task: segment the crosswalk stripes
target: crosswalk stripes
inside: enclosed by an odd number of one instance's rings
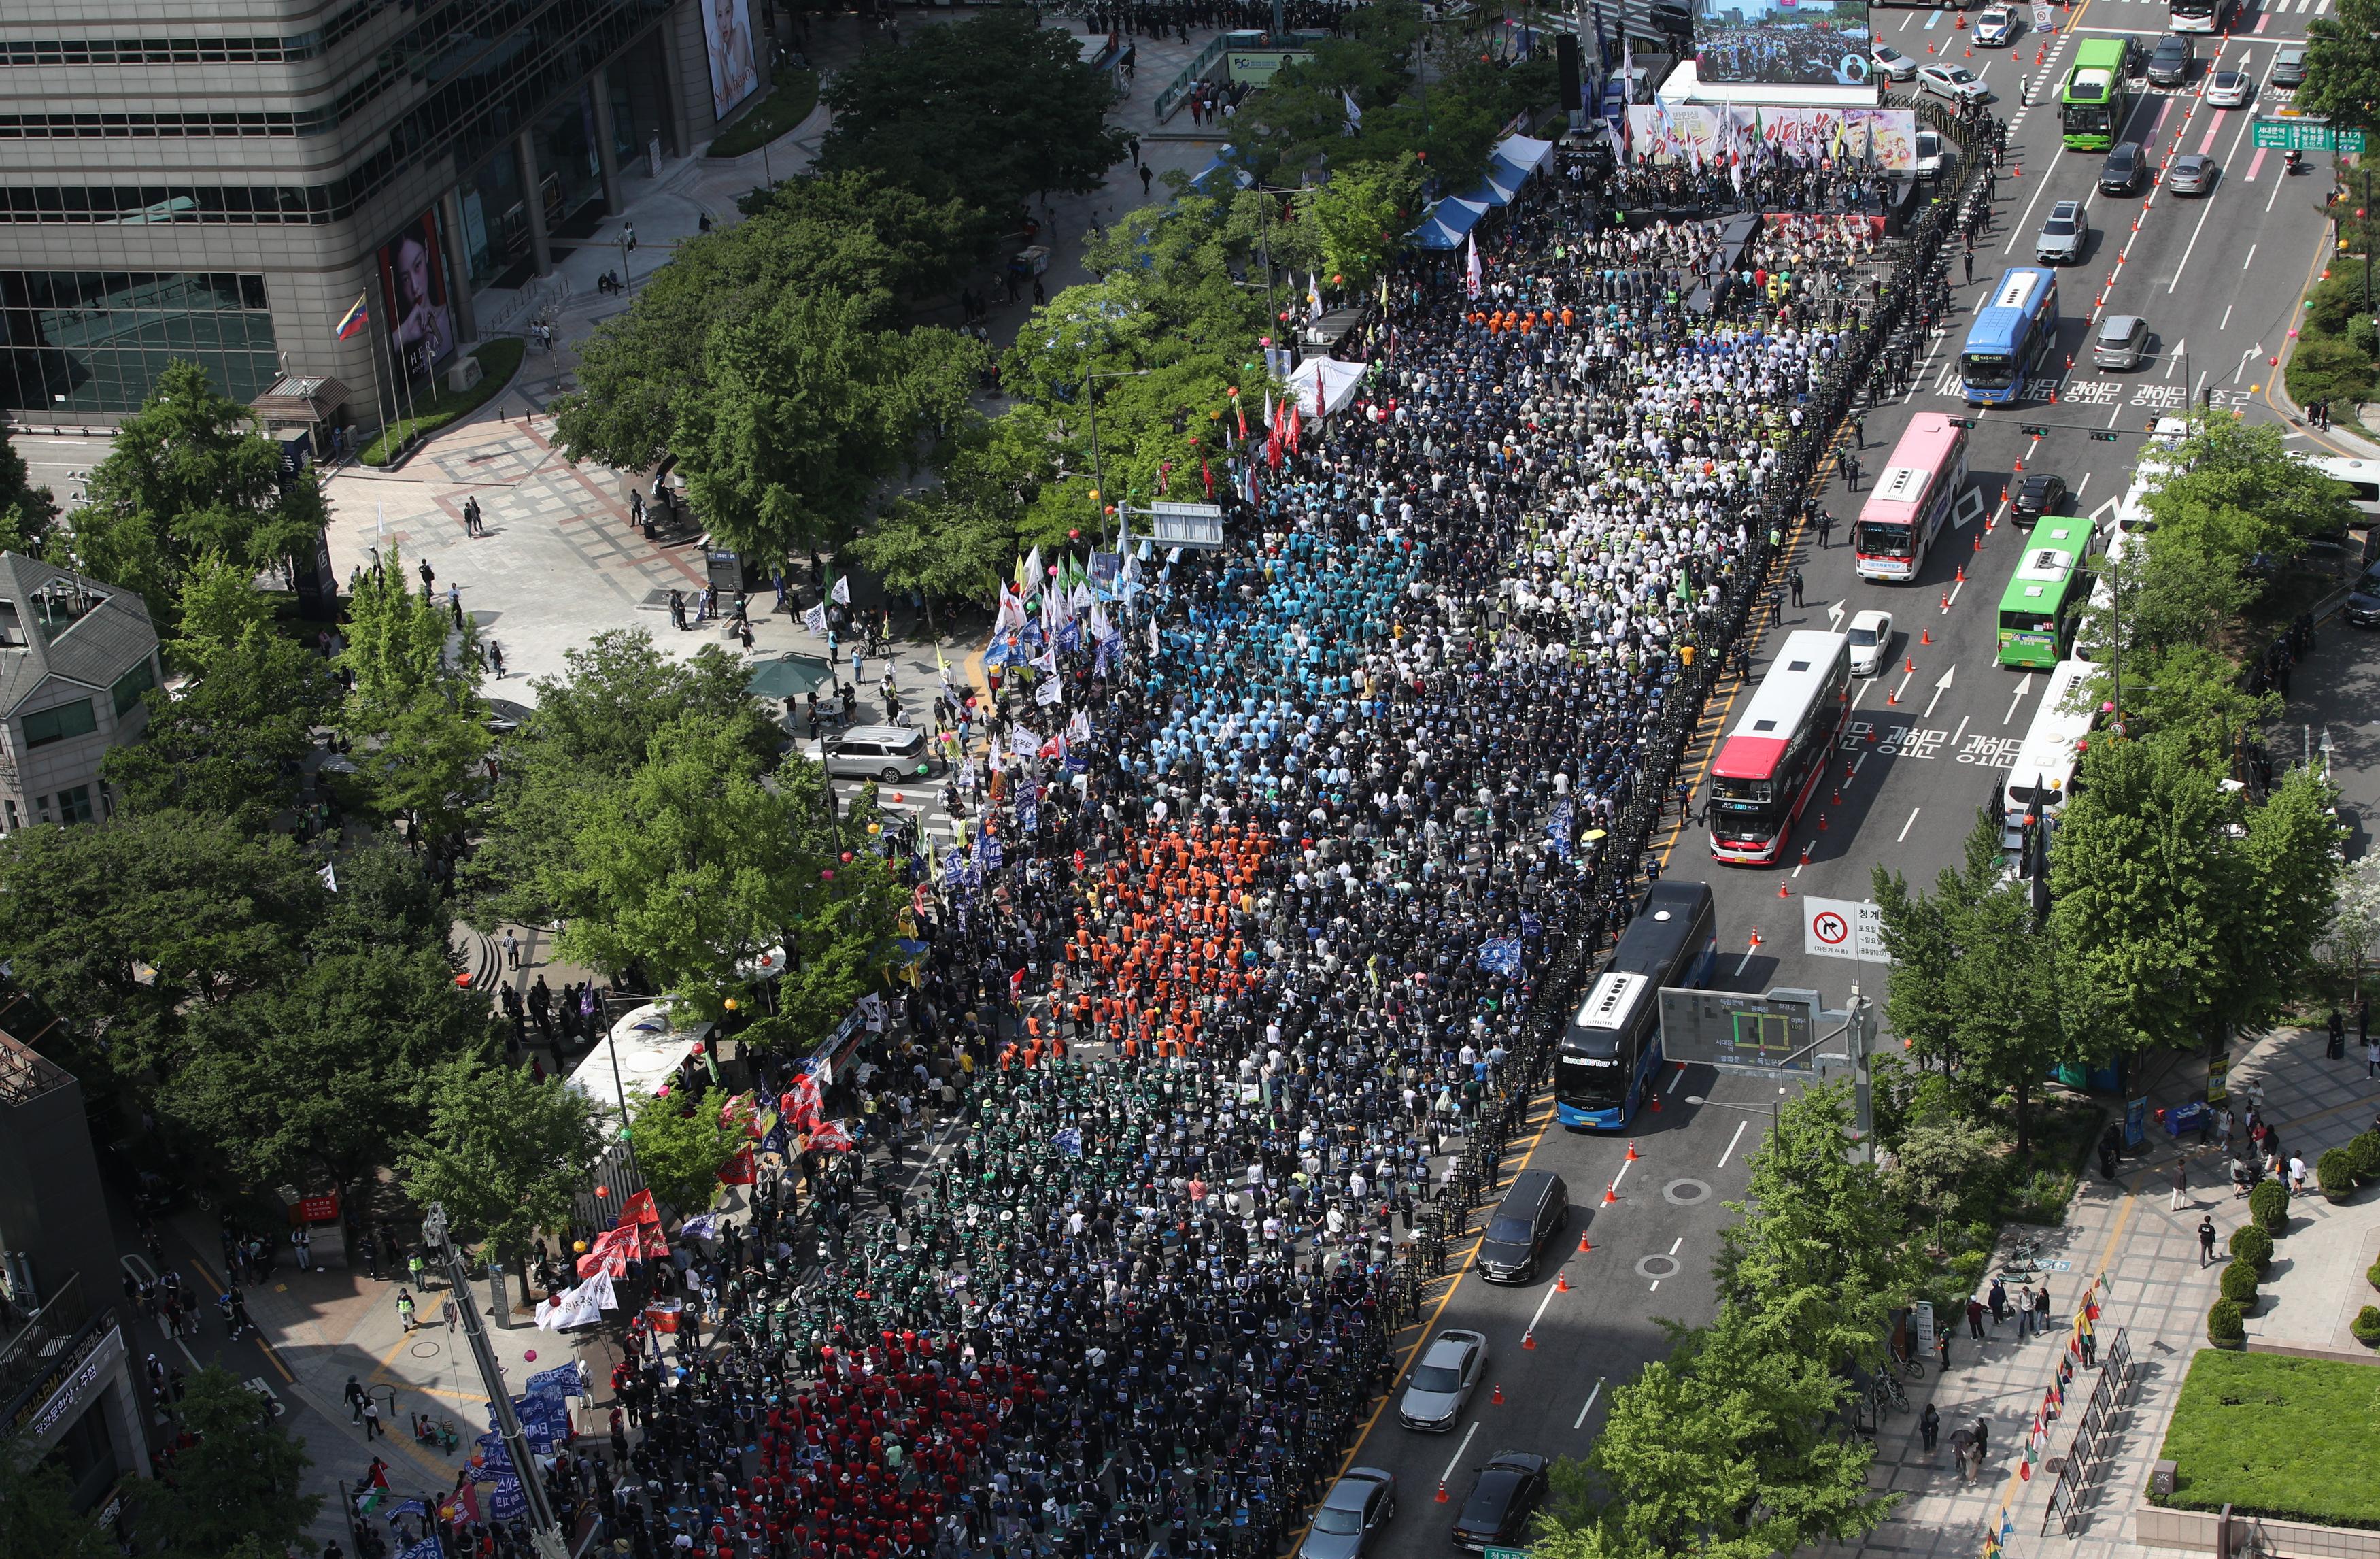
[[[877,790],[877,806],[887,816],[915,819],[925,840],[942,846],[957,842],[959,830],[941,802],[945,778],[938,774],[918,786],[879,784]],[[867,781],[839,778],[832,781],[839,808],[846,809],[867,788]]]

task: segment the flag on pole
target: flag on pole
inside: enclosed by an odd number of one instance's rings
[[[832,601],[839,604],[849,604],[851,599],[847,575],[837,577],[831,593]]]
[[[1359,132],[1362,125],[1362,113],[1351,91],[1342,89],[1342,98],[1345,113],[1348,135],[1352,136]]]
[[[1310,272],[1306,299],[1310,317],[1318,317],[1323,311],[1323,303],[1318,289],[1318,277],[1316,273]]]
[[[1476,247],[1475,232],[1468,237],[1465,287],[1467,296],[1475,300],[1480,296],[1482,278],[1482,268]]]
[[[370,322],[367,289],[338,323],[335,328],[336,339],[343,340],[350,339],[367,327]]]

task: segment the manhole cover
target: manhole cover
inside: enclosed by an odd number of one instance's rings
[[[1675,1258],[1666,1255],[1656,1254],[1645,1257],[1639,1261],[1634,1269],[1637,1274],[1654,1280],[1661,1280],[1674,1275],[1680,1269],[1680,1263]]]
[[[418,1342],[412,1345],[409,1351],[414,1358],[428,1358],[440,1357],[444,1352],[441,1345],[433,1342]]]
[[[1706,1183],[1693,1178],[1680,1178],[1670,1183],[1662,1189],[1665,1199],[1674,1204],[1690,1205],[1706,1199],[1712,1194],[1711,1187]]]

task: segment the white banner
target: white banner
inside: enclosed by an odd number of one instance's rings
[[[603,1309],[618,1308],[611,1276],[601,1271],[555,1298],[540,1301],[536,1310],[535,1325],[542,1329],[557,1331],[600,1322]]]
[[[1797,107],[1653,104],[1628,107],[1633,151],[1658,163],[1700,160],[1706,164],[1740,155],[1747,165],[1756,165],[1763,155],[1783,156],[1797,163],[1828,161],[1846,166],[1877,166],[1888,171],[1910,172],[1916,166],[1914,109]]]
[[[1872,901],[1852,901],[1808,897],[1802,899],[1806,955],[1889,964],[1891,960],[1882,942],[1880,907]]]

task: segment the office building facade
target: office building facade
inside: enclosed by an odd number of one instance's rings
[[[0,411],[22,425],[107,425],[137,407],[168,359],[197,359],[234,398],[251,403],[285,374],[341,384],[353,422],[369,428],[407,379],[417,398],[480,330],[477,299],[491,289],[520,289],[671,157],[700,150],[725,116],[765,87],[770,50],[753,26],[767,0],[18,0],[0,9]]]
[[[136,739],[146,726],[146,693],[160,683],[159,645],[145,603],[138,592],[90,580],[20,554],[0,552],[0,834],[42,822],[72,825],[112,814],[112,800],[101,774],[102,764],[109,749]]]

